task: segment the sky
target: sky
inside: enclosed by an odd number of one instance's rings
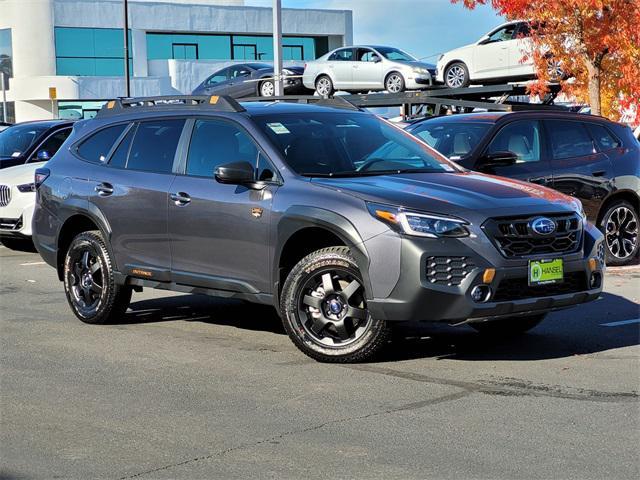
[[[303,8],[344,9],[353,10],[354,44],[381,44],[398,47],[428,62],[435,63],[439,54],[452,49],[475,41],[504,20],[489,7],[479,7],[472,11],[466,9],[460,4],[453,4],[448,0],[282,0],[283,8]],[[268,7],[272,6],[272,0],[245,0],[245,5]]]

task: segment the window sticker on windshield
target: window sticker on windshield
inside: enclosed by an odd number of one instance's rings
[[[21,156],[21,152],[20,151],[16,151],[10,156],[14,158]]]
[[[454,171],[454,168],[451,166],[443,163],[442,166],[443,169],[450,172]]]
[[[279,123],[268,123],[267,125],[274,133],[279,134],[289,134],[290,132],[283,124]]]

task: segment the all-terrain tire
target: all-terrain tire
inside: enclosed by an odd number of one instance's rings
[[[304,353],[310,357],[322,362],[344,363],[361,362],[372,358],[389,342],[391,330],[385,321],[374,319],[366,308],[366,302],[361,274],[355,260],[347,247],[337,246],[322,249],[309,254],[297,263],[290,272],[283,286],[280,303],[280,311],[284,327],[294,344]],[[318,315],[303,304],[315,295],[314,302],[318,302],[318,311],[332,303],[339,303],[341,297],[344,316],[342,323],[346,322],[353,330],[353,338],[343,340],[338,337],[337,323],[327,322],[323,333],[316,333],[310,324],[314,322],[313,315]],[[309,288],[320,276],[323,281],[329,273],[333,287],[322,289],[325,283],[313,290]],[[349,318],[348,313],[352,307],[354,312],[359,312],[359,319]],[[342,333],[348,334],[348,328],[343,328]],[[322,316],[323,321],[328,317]]]
[[[65,255],[64,264],[64,287],[68,302],[75,315],[83,322],[93,324],[104,324],[119,320],[123,317],[130,303],[132,292],[132,287],[115,284],[114,263],[101,231],[87,231],[79,234],[73,239]]]

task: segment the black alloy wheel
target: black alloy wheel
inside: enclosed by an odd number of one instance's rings
[[[624,201],[616,203],[609,208],[603,217],[602,228],[605,237],[606,251],[606,264],[615,266],[624,265],[628,263],[637,256],[639,248],[638,229],[638,213],[630,203]]]
[[[356,264],[347,247],[329,247],[315,252],[302,259],[292,270],[288,276],[282,291],[281,300],[281,314],[284,326],[295,345],[306,354],[320,361],[333,362],[356,362],[370,358],[380,350],[389,337],[389,329],[384,321],[374,319],[368,311],[363,281]]]

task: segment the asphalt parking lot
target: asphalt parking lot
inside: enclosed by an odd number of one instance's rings
[[[135,295],[126,319],[118,325],[94,326],[81,324],[71,313],[53,269],[42,263],[38,254],[12,251],[0,246],[0,337],[1,379],[0,478],[190,478],[530,478],[623,479],[640,477],[640,322],[640,266],[608,271],[604,296],[597,302],[554,314],[529,334],[513,340],[487,340],[469,328],[429,327],[395,344],[378,363],[343,366],[319,364],[300,354],[284,334],[276,314],[268,308],[209,298],[147,290]]]

